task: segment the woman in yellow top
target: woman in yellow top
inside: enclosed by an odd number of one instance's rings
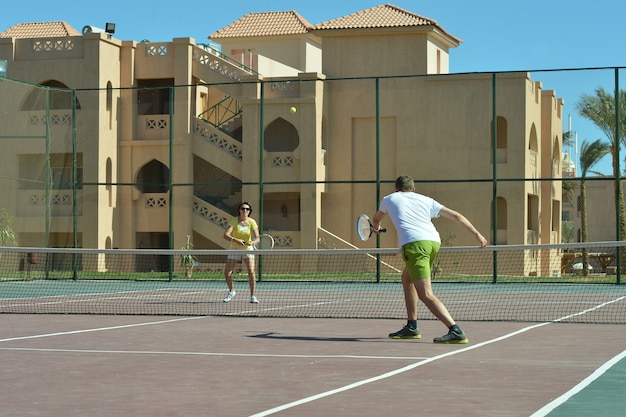
[[[255,294],[256,274],[255,276],[255,259],[252,251],[254,243],[258,241],[259,237],[259,231],[258,226],[255,220],[249,217],[252,211],[251,205],[247,202],[242,202],[238,208],[238,216],[233,218],[230,223],[224,234],[224,239],[230,242],[230,250],[238,249],[245,252],[239,253],[232,253],[228,255],[224,275],[229,291],[223,302],[229,302],[236,294],[234,287],[232,278],[233,270],[238,262],[243,262],[247,267],[250,292],[250,302],[255,304],[259,302]]]

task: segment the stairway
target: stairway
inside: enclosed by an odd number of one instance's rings
[[[243,174],[241,131],[242,119],[240,101],[243,94],[243,88],[240,82],[241,78],[257,74],[253,70],[211,48],[204,48],[196,46],[193,51],[192,60],[193,76],[225,93],[225,99],[192,120],[193,132],[192,153],[235,178],[241,179]],[[227,248],[227,244],[222,237],[232,215],[197,196],[193,196],[193,215],[192,226],[193,230],[221,246]],[[228,201],[236,197],[231,196]]]
[[[233,216],[199,198],[195,196],[193,198],[193,206],[192,229],[224,248],[229,247],[228,243],[222,237],[232,217]]]
[[[203,48],[195,46],[193,51],[192,60],[192,71],[195,76],[207,83],[219,83],[215,87],[223,91],[228,95],[237,98],[242,98],[242,84],[239,82],[242,77],[255,75],[256,72],[242,64],[232,59],[218,51],[211,48]]]
[[[203,159],[215,166],[237,178],[241,178],[242,174],[242,143],[204,120],[200,119],[194,117],[192,121],[194,131],[192,145],[192,152]]]

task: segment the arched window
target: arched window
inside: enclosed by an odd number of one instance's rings
[[[41,83],[41,86],[49,88],[34,87],[24,100],[21,109],[27,111],[42,111],[48,108],[51,110],[65,110],[72,109],[72,99],[74,95],[72,90],[64,84],[55,80],[49,80]],[[76,97],[76,110],[81,108],[79,100]]]
[[[561,145],[559,141],[558,137],[555,137],[553,146],[552,155],[552,159],[555,161],[561,161],[562,156],[561,153]]]
[[[531,150],[535,152],[538,152],[539,148],[538,147],[538,141],[537,130],[535,124],[533,123],[531,127],[530,135],[529,140],[529,150]]]
[[[105,189],[107,190],[108,194],[108,203],[109,207],[112,207],[113,203],[112,181],[112,163],[111,158],[107,158],[106,163],[106,182]]]
[[[109,80],[107,83],[106,90],[106,112],[108,116],[109,126],[109,130],[112,130],[113,126],[113,93],[112,84]]]
[[[508,146],[508,123],[506,118],[501,116],[497,116],[496,135],[496,159],[497,163],[506,163],[508,160],[507,152]],[[491,136],[491,146],[493,149],[493,123],[492,121],[490,130]]]
[[[138,172],[136,180],[136,186],[142,193],[164,193],[169,191],[169,168],[162,163],[156,160],[152,160],[143,166]]]
[[[497,226],[498,240],[497,244],[506,244],[508,236],[507,237],[508,221],[508,211],[507,202],[505,198],[501,197],[497,197],[496,203],[497,207]],[[492,203],[491,214],[493,220],[493,205]]]
[[[112,85],[110,81],[107,82],[106,93],[106,111],[111,112],[113,108],[113,97]]]
[[[278,118],[268,125],[264,133],[265,137],[264,146],[265,151],[272,152],[293,152],[299,145],[299,136],[296,128],[289,122],[282,118]]]

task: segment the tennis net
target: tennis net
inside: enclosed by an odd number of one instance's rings
[[[223,302],[227,290],[223,273],[228,250],[164,250],[0,248],[0,313],[51,314],[182,315],[402,319],[406,317],[400,277],[404,262],[396,248],[374,249],[265,250],[256,252],[256,294],[260,304],[250,304],[247,269],[240,263],[233,276],[237,295],[230,303]],[[495,246],[482,249],[471,247],[443,247],[432,270],[434,292],[446,305],[457,320],[498,321],[551,321],[626,324],[626,287],[621,284],[621,275],[626,241],[553,245]],[[419,319],[434,319],[420,302]],[[584,274],[583,265],[588,265],[588,272]]]

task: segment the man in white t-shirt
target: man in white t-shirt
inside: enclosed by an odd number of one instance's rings
[[[485,247],[488,243],[467,218],[461,214],[444,206],[432,198],[416,193],[413,178],[402,174],[395,182],[396,192],[384,197],[373,220],[374,232],[380,234],[380,222],[388,214],[398,233],[398,242],[405,264],[402,274],[402,280],[408,319],[407,324],[400,330],[388,335],[394,339],[420,339],[421,335],[417,325],[417,309],[418,299],[422,301],[434,315],[448,327],[448,334],[434,339],[434,343],[468,343],[468,338],[456,323],[445,306],[433,293],[431,282],[431,269],[441,244],[440,236],[431,219],[441,216],[455,221],[462,225],[477,238],[481,247]]]

